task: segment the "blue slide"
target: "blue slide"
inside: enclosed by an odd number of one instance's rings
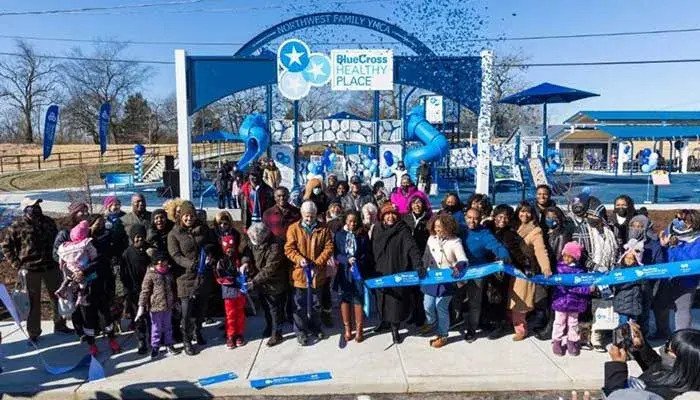
[[[267,127],[267,122],[264,114],[256,113],[252,113],[246,117],[240,127],[238,135],[238,139],[242,141],[245,145],[245,150],[241,158],[237,164],[239,170],[242,171],[246,169],[250,162],[258,158],[266,152],[270,142],[270,134]]]
[[[449,154],[449,145],[446,137],[436,129],[424,118],[425,114],[424,106],[420,105],[413,108],[407,116],[405,121],[406,125],[406,140],[423,142],[424,146],[409,150],[404,157],[404,163],[411,176],[415,181],[417,177],[417,170],[422,159],[428,162],[438,161]]]

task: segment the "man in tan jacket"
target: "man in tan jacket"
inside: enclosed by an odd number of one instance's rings
[[[320,340],[326,337],[321,328],[320,312],[321,308],[320,297],[320,289],[326,281],[326,265],[332,256],[334,251],[332,236],[328,229],[316,219],[317,209],[313,201],[307,200],[301,206],[301,220],[289,226],[286,237],[285,250],[285,255],[293,264],[291,272],[291,277],[294,288],[294,328],[300,345],[304,346],[308,344],[309,336],[315,336]]]

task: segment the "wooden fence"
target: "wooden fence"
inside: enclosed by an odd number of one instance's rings
[[[109,147],[103,155],[97,150],[62,152],[54,152],[47,160],[43,160],[43,154],[0,155],[0,173],[19,172],[24,172],[88,165],[131,163],[134,159],[133,147],[124,147],[111,149]],[[168,155],[177,156],[177,144],[169,145],[146,146],[146,159]],[[193,154],[214,154],[218,152],[219,145],[215,143],[192,144]],[[221,149],[222,153],[242,150],[242,143],[221,143]]]

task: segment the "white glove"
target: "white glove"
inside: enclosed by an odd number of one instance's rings
[[[239,272],[242,274],[247,274],[248,268],[249,268],[249,264],[247,263],[243,263],[239,268]]]
[[[135,321],[137,321],[141,319],[145,313],[145,309],[143,306],[139,306],[137,312],[137,313],[135,317]]]

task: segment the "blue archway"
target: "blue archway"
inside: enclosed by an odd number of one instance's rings
[[[365,28],[392,37],[413,50],[416,54],[426,56],[435,56],[434,52],[416,37],[397,26],[389,22],[361,14],[338,12],[328,12],[306,15],[284,21],[263,31],[245,44],[233,56],[242,57],[251,56],[254,52],[273,40],[289,33],[314,26],[327,25],[345,25]]]

